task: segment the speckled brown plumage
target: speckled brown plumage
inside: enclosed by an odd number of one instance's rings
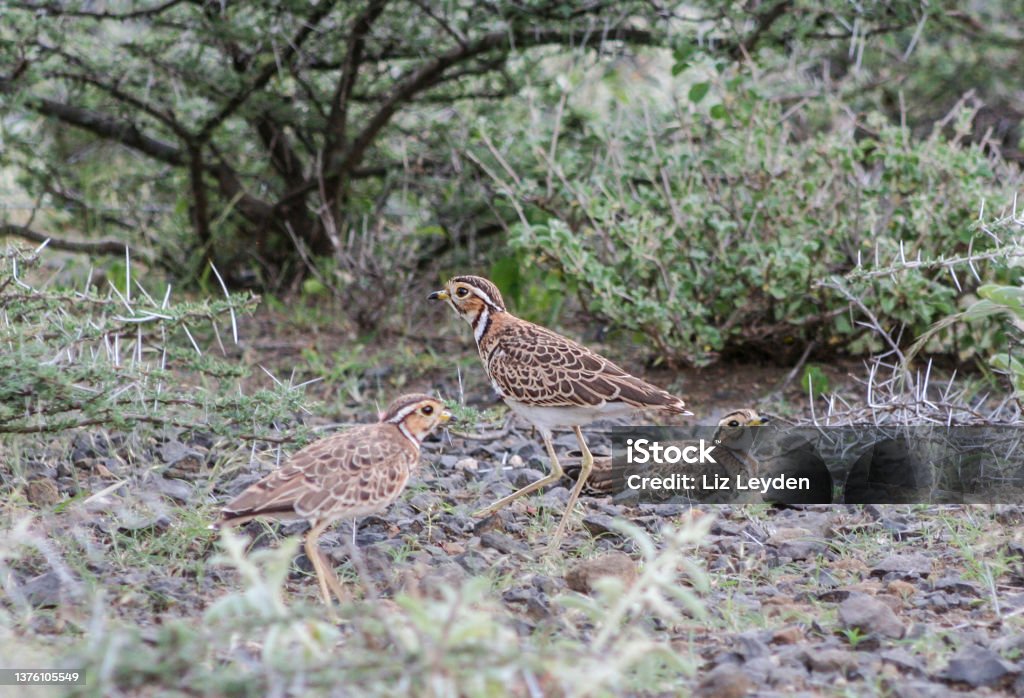
[[[563,474],[551,441],[552,430],[557,427],[573,427],[583,455],[582,473],[570,496],[566,513],[552,539],[552,545],[557,544],[593,462],[580,428],[598,418],[624,415],[642,407],[688,416],[683,400],[625,371],[614,363],[574,341],[545,328],[517,317],[507,311],[499,290],[492,282],[477,276],[458,276],[450,280],[443,289],[430,295],[430,299],[445,301],[472,326],[479,353],[491,383],[512,410],[532,423],[540,431],[553,468],[549,475],[476,513],[480,516],[486,516],[522,496],[558,480]]]
[[[387,422],[356,427],[313,443],[292,456],[283,467],[251,486],[222,509],[222,522],[240,517],[269,516],[284,519],[302,519],[339,518],[347,516],[362,516],[382,510],[400,494],[419,456],[419,450],[403,436],[396,425]]]
[[[600,407],[610,403],[622,403],[637,408],[655,408],[679,414],[686,413],[684,401],[628,373],[617,365],[583,346],[552,331],[504,312],[491,317],[489,330],[481,337],[478,348],[488,374],[501,397],[534,406],[555,407]]]
[[[316,539],[327,526],[342,518],[355,518],[382,511],[400,495],[419,461],[419,444],[436,426],[448,420],[449,415],[440,401],[427,395],[412,394],[396,399],[382,415],[379,423],[359,426],[315,442],[297,452],[279,469],[246,489],[223,508],[217,527],[235,525],[260,517],[282,520],[304,519],[311,523],[312,528],[307,538],[307,553],[316,568],[325,602],[330,603],[325,582],[341,601],[337,578],[321,569],[327,563],[315,546]]]

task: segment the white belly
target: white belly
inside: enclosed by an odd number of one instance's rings
[[[542,407],[526,405],[506,398],[505,401],[513,411],[531,423],[543,433],[549,433],[556,427],[584,426],[598,419],[620,417],[634,413],[638,408],[624,403],[607,403],[601,406],[585,407]]]

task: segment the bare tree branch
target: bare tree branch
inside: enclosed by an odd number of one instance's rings
[[[176,166],[184,166],[185,160],[180,149],[169,143],[143,134],[135,124],[95,111],[43,98],[29,98],[28,103],[31,108],[43,115],[56,118],[61,121],[84,129],[97,135],[137,150],[159,161]]]
[[[48,240],[50,248],[79,253],[109,255],[124,255],[127,244],[121,241],[112,239],[92,240],[73,240],[63,239],[22,226],[6,223],[0,223],[0,236],[10,236],[17,237],[40,244]]]
[[[370,0],[365,10],[356,19],[349,37],[348,48],[334,95],[331,102],[331,110],[328,118],[326,131],[327,143],[325,150],[328,154],[332,153],[335,147],[345,147],[348,113],[348,103],[357,79],[364,52],[366,38],[374,21],[382,14],[388,0]]]

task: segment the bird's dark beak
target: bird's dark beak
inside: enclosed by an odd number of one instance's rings
[[[448,300],[449,296],[448,292],[443,289],[442,290],[436,291],[432,293],[428,296],[428,300],[440,300],[444,301]]]

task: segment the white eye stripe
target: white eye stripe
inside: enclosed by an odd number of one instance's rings
[[[387,420],[388,422],[397,424],[403,421],[408,416],[421,407],[421,403],[414,403],[407,406],[398,411],[393,417]]]
[[[501,310],[502,308],[499,304],[495,303],[491,297],[483,290],[477,287],[471,287],[473,293],[479,297],[490,308]]]

